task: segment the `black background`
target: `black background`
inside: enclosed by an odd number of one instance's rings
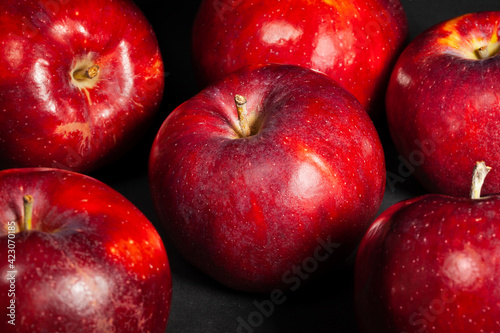
[[[155,122],[145,137],[138,142],[136,147],[119,160],[90,175],[113,187],[136,205],[153,223],[163,237],[170,261],[173,280],[173,296],[167,332],[171,333],[222,332],[236,332],[239,325],[238,318],[242,319],[253,326],[241,332],[356,332],[356,321],[354,316],[352,259],[345,265],[296,291],[286,294],[284,302],[271,309],[267,306],[265,311],[259,310],[257,304],[269,304],[269,295],[261,295],[238,292],[224,287],[193,267],[178,255],[167,241],[152,204],[147,181],[147,163],[149,151],[156,132],[167,115],[177,106],[198,92],[192,69],[190,56],[191,28],[200,0],[163,1],[157,0],[136,0],[137,5],[141,8],[153,26],[160,44],[166,71],[166,83],[163,101]],[[487,10],[500,10],[500,1],[496,0],[401,0],[408,18],[409,28],[409,40],[414,39],[419,33],[437,23],[466,13]],[[403,180],[387,187],[379,213],[398,201],[426,193],[407,172]],[[385,148],[387,171],[401,175],[401,170],[406,171],[392,145],[383,120],[376,125]]]

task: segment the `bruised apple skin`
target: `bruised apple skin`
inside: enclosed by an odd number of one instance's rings
[[[383,113],[385,92],[392,67],[407,41],[408,29],[406,15],[399,0],[307,0],[268,1],[230,0],[226,1],[214,0],[204,0],[201,4],[194,22],[192,38],[193,59],[198,80],[202,86],[214,81],[231,72],[247,65],[273,63],[298,65],[323,72],[339,82],[358,99],[372,117],[377,118]]]
[[[155,205],[170,239],[186,259],[224,285],[240,290],[255,292],[267,292],[277,288],[289,289],[333,264],[342,260],[352,252],[379,208],[385,188],[385,166],[383,150],[377,133],[368,115],[354,97],[328,76],[308,69],[290,65],[248,66],[228,75],[225,79],[208,87],[173,111],[164,122],[153,144],[149,165],[150,186]],[[299,271],[304,263],[308,272]]]
[[[145,216],[129,201],[114,190],[93,178],[61,169],[25,168],[0,171],[0,249],[3,253],[0,265],[0,304],[3,314],[0,323],[0,331],[25,333],[38,332],[128,332],[132,333],[165,332],[170,308],[172,285],[168,258],[160,236]]]
[[[414,168],[414,175],[428,191],[455,196],[468,196],[470,172],[477,160],[488,160],[493,169],[483,190],[484,195],[500,193],[500,79],[500,11],[467,14],[441,23],[428,29],[410,43],[400,56],[394,68],[387,91],[386,100],[386,110],[389,129],[397,150]]]
[[[129,0],[59,0],[49,1],[27,0],[5,0],[0,2],[0,67],[2,71],[0,83],[0,168],[27,167],[55,167],[86,173],[97,169],[121,156],[146,130],[162,99],[164,83],[164,68],[156,37],[149,23],[137,6]]]

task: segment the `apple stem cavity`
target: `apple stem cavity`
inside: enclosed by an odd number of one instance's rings
[[[481,60],[487,59],[495,56],[500,53],[500,43],[497,43],[493,44],[488,44],[476,49],[475,54],[478,59]]]
[[[491,167],[487,166],[486,165],[484,161],[477,161],[473,173],[472,179],[472,183],[470,195],[471,199],[479,199],[481,194],[481,189],[483,185],[485,179],[487,175],[491,169]]]
[[[98,75],[99,71],[99,66],[95,65],[93,65],[87,68],[82,68],[78,69],[73,72],[73,78],[78,81],[82,81],[95,78]]]
[[[23,206],[24,212],[23,225],[23,229],[24,231],[28,231],[32,229],[32,221],[33,201],[33,197],[30,195],[24,195],[23,198]]]
[[[251,135],[251,131],[248,120],[247,115],[247,110],[246,105],[247,101],[245,97],[241,95],[236,94],[234,98],[236,105],[240,127],[241,136],[243,137],[247,137]]]
[[[486,59],[490,57],[489,49],[487,45],[481,47],[476,50],[476,56],[481,60]]]

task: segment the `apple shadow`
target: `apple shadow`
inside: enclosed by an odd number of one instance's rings
[[[167,243],[167,248],[173,276],[173,295],[170,319],[166,332],[205,332],[209,331],[226,332],[296,332],[300,333],[317,332],[330,332],[357,333],[354,312],[353,287],[353,263],[349,262],[334,269],[300,286],[297,290],[284,293],[279,302],[275,304],[271,295],[266,293],[259,294],[236,291],[226,287],[206,275],[183,259],[174,248],[170,248]]]

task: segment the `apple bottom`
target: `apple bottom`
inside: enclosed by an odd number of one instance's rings
[[[266,183],[250,182],[257,185],[258,189],[241,191],[238,186],[232,187],[230,180],[219,182],[225,191],[218,191],[218,185],[212,184],[198,187],[194,198],[188,199],[190,194],[172,192],[159,212],[170,240],[182,255],[198,268],[226,286],[238,290],[253,292],[266,293],[276,289],[284,291],[295,290],[335,267],[349,256],[361,239],[366,223],[372,219],[370,210],[363,211],[347,207],[336,207],[326,199],[307,204],[302,202],[303,198],[288,204],[283,204],[291,198],[283,193],[287,185],[294,182],[286,176],[276,173],[273,179],[268,178]],[[283,190],[273,190],[274,196],[270,197],[258,188],[272,188],[278,182],[285,185]],[[218,192],[217,198],[204,195],[206,190]],[[173,210],[175,200],[180,201],[181,212]],[[186,208],[186,203],[197,203],[197,209]],[[289,164],[288,169],[293,174],[297,167]],[[189,222],[185,221],[185,216],[190,216]],[[235,205],[226,206],[229,201]],[[329,196],[328,191],[324,191],[325,196]],[[239,207],[237,211],[230,208]]]
[[[344,170],[338,171],[338,179],[330,175],[336,171],[322,173],[322,165],[315,167],[316,155],[310,150],[313,160],[290,161],[291,157],[286,154],[289,148],[267,148],[267,153],[254,146],[251,160],[242,159],[238,149],[228,153],[231,158],[210,162],[210,156],[227,156],[222,152],[203,149],[204,154],[183,159],[194,162],[177,172],[172,172],[167,181],[158,181],[152,186],[164,186],[165,191],[153,187],[153,195],[157,198],[156,206],[170,240],[183,257],[216,280],[231,288],[244,291],[266,293],[275,289],[284,290],[295,289],[334,267],[353,251],[373,217],[375,208],[359,203],[373,200],[367,189],[358,185],[359,193],[344,185],[348,179],[341,176]],[[214,174],[219,178],[216,182],[209,180],[211,173],[206,171],[212,163],[216,165]],[[374,186],[376,198],[380,189]],[[245,168],[250,162],[255,168]],[[199,180],[200,175],[208,178],[203,181]],[[277,166],[281,161],[288,161],[281,166]],[[252,145],[241,140],[242,145]],[[233,165],[227,169],[227,162]],[[357,176],[353,183],[359,182]],[[258,138],[253,144],[260,143]],[[225,170],[221,176],[219,170]],[[191,146],[189,152],[195,148]]]
[[[338,267],[339,262],[341,262],[352,253],[351,245],[342,244],[340,240],[334,240],[329,236],[325,238],[317,238],[313,244],[296,244],[297,249],[301,249],[301,253],[294,253],[294,258],[290,258],[292,250],[285,252],[281,244],[269,244],[269,249],[262,248],[258,251],[264,252],[268,251],[273,254],[282,253],[278,258],[287,256],[286,260],[269,258],[266,265],[260,260],[257,268],[253,263],[255,259],[252,253],[235,255],[234,252],[228,256],[227,260],[213,257],[210,261],[191,259],[192,263],[217,281],[231,288],[243,291],[268,294],[293,292],[312,281],[318,276],[333,270]],[[191,254],[181,251],[187,258],[193,258]],[[343,243],[348,240],[342,239]]]

